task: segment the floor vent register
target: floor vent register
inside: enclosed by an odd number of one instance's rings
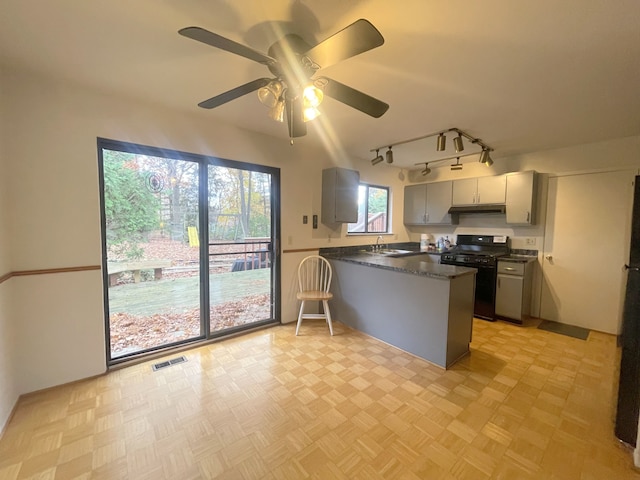
[[[187,361],[187,359],[183,356],[182,356],[162,362],[153,365],[152,369],[155,371],[169,367],[176,364],[182,363]]]

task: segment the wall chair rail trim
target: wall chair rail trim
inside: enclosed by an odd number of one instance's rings
[[[25,270],[10,272],[1,276],[0,277],[0,284],[8,280],[13,277],[37,275],[47,274],[62,273],[77,272],[97,270],[101,270],[102,267],[99,265],[87,265],[89,266],[65,267],[47,269],[29,270]]]

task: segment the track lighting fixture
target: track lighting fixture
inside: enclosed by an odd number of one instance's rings
[[[446,132],[454,132],[458,135],[453,138],[454,148],[459,155],[447,156],[443,158],[436,158],[432,159],[428,162],[419,162],[414,165],[420,165],[424,164],[425,168],[422,172],[423,175],[428,175],[431,171],[428,166],[428,163],[441,162],[456,158],[456,163],[451,165],[451,170],[462,170],[462,165],[459,160],[463,157],[480,154],[480,162],[488,166],[493,164],[490,154],[494,149],[478,138],[473,137],[458,128],[451,128],[443,130],[407,140],[397,142],[387,147],[386,158],[387,163],[393,164],[393,156],[392,147],[413,142],[431,137],[437,136],[436,150],[443,153],[446,149]],[[382,162],[383,158],[379,153],[380,149],[385,148],[385,146],[380,146],[369,151],[376,152],[376,157],[371,161],[372,165],[376,165]],[[464,147],[463,136],[472,146],[477,145],[482,149],[480,153],[475,149],[471,148],[469,153],[459,154],[459,153],[464,151]]]
[[[459,159],[460,161],[460,157],[456,157],[456,163],[451,165],[451,170],[462,170],[463,167],[461,163],[460,165]]]
[[[376,156],[375,158],[371,160],[371,164],[375,166],[376,165],[382,162],[385,159],[380,155],[379,154],[379,149],[377,149],[376,152]]]
[[[464,147],[461,133],[460,132],[456,138],[455,136],[453,141],[454,143],[455,151],[458,153],[463,151]]]
[[[493,161],[490,156],[490,152],[487,148],[483,148],[482,153],[481,151],[479,162],[484,164],[488,167],[492,166],[494,162]]]
[[[392,164],[393,162],[393,157],[392,146],[387,147],[389,148],[387,152],[386,153],[386,161],[388,164]]]

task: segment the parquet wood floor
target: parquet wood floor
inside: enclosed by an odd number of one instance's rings
[[[183,352],[189,361],[153,373],[151,365],[161,359],[113,371],[106,375],[22,397],[0,443],[0,479],[26,479],[286,479],[432,479],[436,480],[531,479],[576,480],[640,479],[640,473],[633,468],[631,452],[618,443],[613,434],[618,356],[613,336],[592,332],[587,342],[536,329],[475,320],[472,354],[446,371],[337,323],[331,338],[323,321],[305,321],[297,338],[294,334],[295,324],[284,325]]]

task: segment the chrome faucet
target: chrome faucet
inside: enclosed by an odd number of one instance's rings
[[[376,243],[374,250],[375,251],[380,251],[380,250],[382,246],[379,242],[383,240],[383,238],[380,234],[377,238]]]

